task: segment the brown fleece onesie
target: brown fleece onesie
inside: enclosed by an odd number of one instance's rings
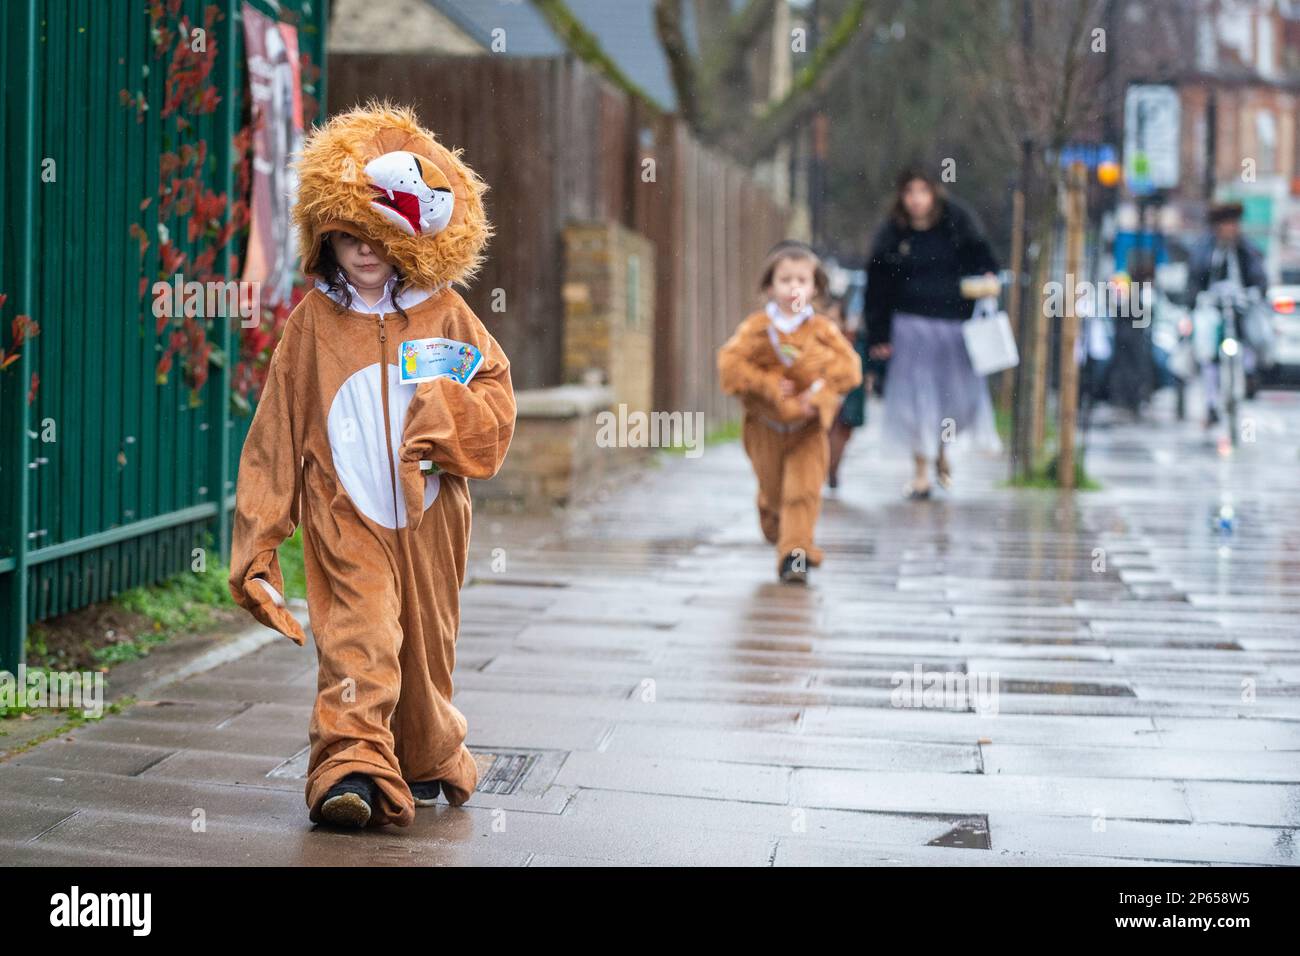
[[[488,228],[478,201],[483,186],[404,111],[374,106],[335,118],[304,149],[300,195],[319,198],[337,169],[352,175],[377,156],[406,176],[411,155],[429,189],[412,184],[333,195],[333,204],[297,212],[304,248],[304,269],[315,274],[322,233],[341,226],[372,237],[383,236],[391,212],[366,210],[376,192],[413,225],[414,239],[454,239],[456,249],[442,253],[430,243],[384,243],[405,278],[417,277],[435,293],[405,310],[408,317],[344,310],[315,288],[296,307],[275,350],[239,464],[229,590],[257,619],[303,645],[302,627],[255,577],[284,592],[276,548],[302,524],[310,621],[319,657],[318,692],[309,727],[310,750],[305,801],[315,822],[328,789],[352,772],[369,774],[378,786],[370,824],[411,824],[416,806],[407,782],[438,780],[453,806],[467,801],[478,783],[475,763],[465,744],[467,720],[451,703],[461,588],[465,575],[472,515],[466,478],[488,479],[501,467],[513,434],[516,410],[507,356],[449,283],[472,272]],[[407,385],[399,383],[399,346],[405,340],[434,337],[469,343],[481,350],[484,361],[468,384],[445,378]],[[449,182],[456,212],[432,205],[434,190]],[[441,471],[422,473],[419,460],[431,460]]]
[[[760,526],[766,539],[776,545],[778,568],[783,557],[800,549],[813,565],[820,563],[821,552],[812,541],[829,459],[827,433],[843,395],[862,382],[861,360],[830,319],[813,314],[788,335],[776,329],[764,310],[749,315],[719,352],[718,364],[723,392],[740,397],[744,410],[741,438],[758,480],[757,504]],[[805,420],[794,397],[781,397],[779,389],[783,377],[792,380],[798,393],[820,378],[824,386],[811,398],[817,414]],[[783,362],[777,346],[784,348],[789,365]]]

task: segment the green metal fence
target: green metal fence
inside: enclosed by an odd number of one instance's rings
[[[221,98],[215,109],[195,118],[191,130],[209,149],[199,176],[210,189],[234,199],[236,183],[232,139],[247,121],[247,68],[238,0],[109,0],[5,0],[0,18],[0,74],[5,90],[0,134],[4,182],[0,202],[0,345],[13,354],[13,319],[23,313],[39,324],[41,333],[18,347],[18,358],[0,373],[0,669],[14,670],[22,658],[27,625],[191,568],[194,547],[217,548],[226,560],[238,454],[249,420],[232,407],[230,379],[239,330],[232,321],[210,320],[206,334],[214,349],[209,377],[194,401],[179,369],[158,385],[154,372],[171,330],[159,333],[140,280],[160,276],[159,209],[160,157],[181,145],[161,117],[167,69],[155,46],[159,11],[170,21],[182,14],[201,25],[209,6],[222,15],[211,30],[217,49],[209,81]],[[251,0],[266,15],[296,21],[301,49],[323,70],[327,0]],[[217,258],[219,270],[242,251],[238,239]],[[170,239],[191,257],[199,246],[182,233]],[[139,238],[150,240],[142,256]]]

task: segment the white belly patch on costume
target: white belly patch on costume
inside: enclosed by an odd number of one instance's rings
[[[352,374],[338,390],[331,403],[327,419],[327,430],[335,471],[345,491],[361,513],[384,528],[405,527],[407,523],[405,502],[399,488],[394,509],[394,493],[384,432],[383,387],[381,365],[375,363]],[[407,411],[415,393],[414,386],[399,384],[399,367],[392,363],[388,367],[388,397],[390,429],[394,459],[396,463]],[[439,477],[435,474],[426,477],[424,508],[428,508],[438,496],[440,484]]]

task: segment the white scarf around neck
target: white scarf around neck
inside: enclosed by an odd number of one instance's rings
[[[807,305],[798,313],[792,316],[785,314],[775,301],[769,300],[766,306],[766,313],[774,326],[783,334],[787,335],[793,332],[815,313],[811,305]]]

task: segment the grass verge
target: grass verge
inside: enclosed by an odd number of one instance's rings
[[[244,610],[235,605],[228,592],[229,567],[220,563],[209,563],[202,572],[185,572],[157,584],[133,588],[109,600],[35,623],[28,632],[26,662],[29,668],[41,667],[53,670],[106,670],[112,666],[146,656],[153,648],[177,636],[231,627],[253,621]],[[299,597],[305,595],[305,576],[300,529],[278,549],[287,597]]]

